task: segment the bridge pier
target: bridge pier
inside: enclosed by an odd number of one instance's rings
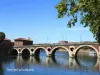
[[[53,55],[51,53],[47,53],[46,55],[47,57],[51,57]]]
[[[75,56],[76,55],[72,52],[69,52],[69,56],[70,58],[74,58]]]
[[[97,56],[100,60],[100,53],[98,53]]]

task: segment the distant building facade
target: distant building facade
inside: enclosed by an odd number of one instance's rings
[[[0,44],[0,54],[9,54],[13,46],[11,40],[10,40],[7,38],[5,38]]]
[[[11,46],[13,45],[10,39],[6,38],[5,38],[3,42],[4,43],[6,43],[6,45]]]
[[[28,45],[32,45],[33,43],[33,41],[29,39],[23,38],[18,38],[14,40],[14,46],[21,46]]]
[[[59,41],[59,44],[68,44],[68,41]]]

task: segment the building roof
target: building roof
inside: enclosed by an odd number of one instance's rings
[[[17,41],[33,41],[25,38],[18,38],[14,40]]]
[[[10,41],[10,39],[6,38],[3,39],[6,40]]]

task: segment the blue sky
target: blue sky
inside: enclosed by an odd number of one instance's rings
[[[81,24],[79,22],[75,25],[77,26],[72,28],[67,28],[67,23],[69,18],[66,15],[64,18],[60,19],[57,18],[57,12],[55,8],[53,7],[61,0],[0,0],[0,31],[5,32],[7,37],[8,38],[12,40],[16,38],[17,38],[21,37],[26,38],[30,37],[34,42],[35,43],[56,43],[61,40],[65,40],[73,42],[80,41],[94,41],[93,35],[92,34],[89,30],[88,28],[83,28]]]

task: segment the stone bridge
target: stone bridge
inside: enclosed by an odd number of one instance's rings
[[[31,55],[39,56],[41,50],[44,50],[46,52],[46,56],[54,56],[56,51],[61,48],[68,52],[70,58],[71,57],[75,57],[76,56],[78,51],[83,48],[88,49],[89,48],[94,50],[98,58],[100,58],[100,45],[97,43],[78,43],[76,44],[65,44],[67,45],[63,44],[39,44],[29,45],[25,46],[13,47],[12,53],[15,52],[19,55],[23,54],[23,53],[27,52]]]

